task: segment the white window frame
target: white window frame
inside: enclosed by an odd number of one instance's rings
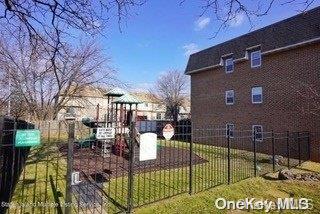
[[[233,58],[228,58],[226,59],[225,60],[225,72],[226,74],[231,73],[233,73],[234,69],[234,62]],[[232,62],[232,70],[228,71],[227,68],[228,62],[232,61],[230,62]]]
[[[252,87],[251,90],[251,98],[252,104],[261,104],[263,101],[263,88],[260,86],[254,86],[256,87]],[[261,101],[254,101],[253,97],[254,95],[254,91],[252,91],[256,88],[262,89],[261,90]]]
[[[262,142],[263,140],[263,126],[261,125],[252,125],[252,137],[254,140],[254,135],[255,131],[254,133],[255,127],[261,127],[261,139],[257,139],[256,137],[255,141],[258,142]]]
[[[233,127],[232,130],[233,135],[231,137],[231,134],[229,138],[234,138],[234,134],[235,126],[233,123],[227,123],[226,126],[226,138],[228,138],[228,126],[232,126]]]
[[[235,101],[235,95],[234,90],[227,90],[225,93],[225,101],[226,105],[233,105]],[[230,92],[234,93],[233,94],[233,102],[232,103],[228,103],[227,100],[229,91]]]
[[[254,68],[261,67],[262,61],[262,59],[261,50],[259,50],[251,52],[250,58],[251,64],[251,68]],[[260,62],[258,65],[253,65],[253,58],[254,60],[253,55],[257,53],[258,53],[259,53],[260,59],[259,63]]]

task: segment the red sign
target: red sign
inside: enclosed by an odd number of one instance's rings
[[[163,129],[163,135],[166,140],[169,140],[173,137],[174,133],[174,129],[172,125],[170,124],[166,124],[164,128]]]

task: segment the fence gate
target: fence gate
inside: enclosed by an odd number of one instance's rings
[[[73,205],[66,208],[66,212],[76,211],[76,213],[122,213],[128,210],[128,187],[130,159],[131,150],[129,146],[132,140],[129,127],[120,127],[106,128],[105,123],[95,123],[87,125],[93,127],[86,130],[80,129],[80,127],[74,127],[74,123],[69,123],[69,131],[68,144],[61,148],[67,157],[67,175],[66,202]]]

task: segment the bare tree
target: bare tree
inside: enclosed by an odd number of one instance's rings
[[[188,78],[183,72],[176,70],[171,70],[160,76],[158,80],[156,81],[154,89],[150,89],[151,94],[159,100],[166,106],[168,115],[176,122],[178,119],[179,109],[183,104],[185,100],[188,96]]]
[[[13,33],[22,29],[28,33],[30,42],[34,42],[39,39],[46,40],[51,46],[61,45],[61,41],[67,36],[71,36],[71,29],[93,35],[100,33],[107,25],[109,21],[116,17],[119,23],[119,28],[122,19],[128,17],[132,8],[143,5],[148,0],[106,0],[94,1],[72,0],[65,1],[49,0],[0,0],[2,7],[0,7],[0,18],[1,30]],[[202,10],[200,17],[207,13],[212,14],[221,24],[215,32],[214,37],[224,28],[225,28],[240,15],[244,15],[252,23],[252,17],[260,17],[268,14],[275,4],[277,4],[284,7],[289,4],[296,4],[299,11],[305,11],[314,4],[317,0],[259,0],[255,1],[235,0],[204,0],[199,3]],[[181,5],[189,0],[179,0]]]
[[[102,56],[101,51],[94,42],[88,43],[74,47],[66,45],[60,48],[58,52],[52,57],[49,47],[44,43],[39,42],[36,52],[33,46],[27,44],[28,35],[22,34],[15,39],[11,40],[7,38],[0,41],[0,64],[3,70],[10,79],[11,85],[11,97],[17,99],[21,99],[26,106],[26,113],[34,119],[42,120],[49,119],[55,119],[58,113],[68,101],[72,95],[77,94],[85,87],[89,85],[96,85],[110,82],[113,77],[113,70],[107,66],[108,59]]]
[[[1,87],[0,94],[0,114],[5,114],[6,112],[7,105],[9,96],[9,90],[3,90],[8,87],[8,82],[5,82],[5,72],[2,70],[0,70],[0,76],[3,78],[0,78],[0,89]]]
[[[146,0],[100,0],[94,1],[72,0],[65,1],[49,0],[0,0],[0,29],[2,34],[20,41],[19,34],[23,34],[26,38],[24,42],[33,47],[32,52],[41,51],[37,55],[42,55],[44,50],[47,58],[51,60],[50,65],[55,72],[60,65],[57,65],[57,59],[67,55],[64,50],[67,42],[81,36],[103,34],[103,30],[107,26],[109,21],[115,18],[118,22],[121,31],[121,20],[129,16],[131,8],[143,5]],[[59,85],[62,81],[57,81],[58,87]],[[72,43],[78,43],[78,40]]]
[[[2,28],[11,30],[14,32],[19,28],[23,28],[29,35],[31,41],[35,38],[44,38],[43,35],[57,41],[61,41],[62,37],[70,34],[70,28],[93,35],[101,32],[107,25],[109,20],[116,16],[119,23],[124,18],[128,16],[131,8],[143,5],[148,0],[108,0],[94,1],[72,0],[65,1],[49,0],[0,0],[2,6],[0,9],[0,19]],[[280,1],[270,0],[247,1],[241,0],[204,0],[199,2],[202,9],[202,16],[206,13],[213,13],[216,19],[222,23],[216,33],[226,26],[233,20],[237,18],[238,14],[244,14],[250,22],[253,17],[262,16],[267,15],[274,5],[277,4],[284,7],[289,4],[296,4],[299,11],[305,11],[317,1],[315,0],[278,0]],[[181,5],[189,0],[179,0]]]
[[[259,0],[255,1],[237,0],[203,0],[201,4],[201,10],[200,17],[206,14],[213,15],[213,16],[219,24],[218,28],[214,31],[212,38],[216,37],[220,31],[226,28],[231,24],[238,21],[239,16],[244,16],[249,22],[252,29],[254,25],[253,18],[260,17],[268,15],[272,8],[277,5],[283,8],[290,4],[295,4],[297,12],[304,12],[317,2],[314,0],[277,0],[279,1],[271,0]],[[188,2],[188,0],[183,0],[179,3],[182,4]]]
[[[110,19],[117,17],[119,24],[123,18],[128,16],[129,10],[133,7],[142,5],[145,0],[106,0],[94,1],[72,0],[65,1],[49,0],[1,0],[2,7],[0,7],[0,19],[2,28],[14,32],[18,29],[22,29],[29,34],[28,35],[31,42],[35,42],[39,39],[50,41],[49,39],[59,43],[63,37],[70,34],[70,29],[78,30],[87,34],[94,34],[101,33],[101,30],[104,29]]]

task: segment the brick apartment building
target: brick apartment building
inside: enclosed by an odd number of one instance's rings
[[[319,106],[314,106],[317,99],[319,105],[320,94],[315,97],[320,90],[320,6],[311,10],[233,39],[201,51],[190,56],[185,73],[191,76],[191,106],[192,122],[195,127],[204,127],[208,125],[230,127],[238,130],[275,131],[281,132],[288,131],[320,131],[320,116],[315,116],[314,111],[319,110]]]

